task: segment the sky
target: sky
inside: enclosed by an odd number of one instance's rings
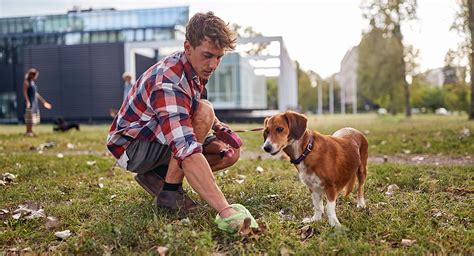
[[[340,63],[347,51],[359,44],[362,32],[368,28],[368,22],[363,19],[359,0],[222,0],[218,1],[202,0],[125,0],[119,1],[103,0],[0,0],[0,17],[58,14],[65,13],[74,6],[79,6],[84,9],[113,7],[119,10],[177,6],[190,6],[190,16],[197,12],[212,11],[226,22],[239,24],[244,27],[252,26],[254,30],[261,33],[265,36],[282,36],[290,57],[300,63],[302,69],[315,71],[324,77],[330,76],[340,70]],[[402,27],[405,40],[404,44],[411,44],[420,51],[419,72],[443,66],[444,56],[449,49],[456,49],[461,39],[454,31],[450,31],[450,27],[454,19],[457,8],[457,0],[418,0],[418,19]]]

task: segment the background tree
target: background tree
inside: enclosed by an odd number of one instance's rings
[[[402,23],[414,20],[416,16],[417,0],[363,0],[362,5],[363,15],[365,19],[370,20],[370,30],[379,29],[382,34],[383,38],[387,39],[384,44],[388,46],[386,56],[390,58],[385,60],[388,63],[383,67],[391,66],[392,70],[390,73],[384,72],[386,76],[386,82],[385,86],[390,85],[389,90],[391,94],[386,97],[389,102],[390,109],[392,113],[396,113],[396,99],[397,87],[402,87],[404,92],[405,106],[405,110],[406,116],[411,116],[410,95],[410,87],[406,80],[406,66],[404,52],[403,37],[401,29]],[[359,55],[359,59],[363,56]]]
[[[358,67],[357,76],[361,97],[370,101],[369,103],[388,109],[390,113],[395,114],[402,109],[403,93],[398,73],[394,71],[403,68],[400,63],[398,56],[403,49],[398,48],[400,45],[396,43],[392,37],[387,37],[383,29],[376,27],[373,23],[370,30],[363,35],[359,48]],[[372,20],[371,23],[376,22]]]
[[[474,70],[473,66],[474,60],[474,46],[473,42],[474,38],[474,0],[459,0],[460,8],[457,14],[457,16],[453,24],[452,28],[458,31],[465,39],[461,45],[461,49],[466,53],[466,56],[469,56],[469,63],[471,82],[470,80],[471,85],[470,100],[469,119],[474,121]]]
[[[297,62],[297,72],[298,94],[298,102],[302,112],[311,111],[315,111],[317,106],[317,92],[316,88],[312,86],[310,76],[308,73],[301,69],[299,63]]]
[[[238,37],[249,38],[262,36],[262,33],[255,31],[251,26],[243,28],[243,27],[237,24],[234,23],[230,25],[231,29],[235,32]],[[248,45],[248,49],[245,50],[246,53],[250,55],[257,55],[262,53],[268,47],[269,43],[268,42],[265,42],[261,43],[252,43]]]

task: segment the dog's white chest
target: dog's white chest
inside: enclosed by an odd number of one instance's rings
[[[312,188],[313,192],[315,190],[320,190],[324,189],[321,184],[321,180],[320,179],[316,174],[312,173],[308,173],[304,164],[299,164],[296,166],[299,172],[299,177],[302,183],[303,183],[309,187]]]

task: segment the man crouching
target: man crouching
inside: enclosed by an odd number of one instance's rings
[[[219,64],[225,52],[235,48],[235,36],[224,22],[212,13],[198,13],[191,18],[186,28],[186,38],[183,51],[176,52],[166,57],[143,73],[130,90],[111,126],[108,136],[108,148],[117,159],[118,164],[130,171],[137,173],[135,179],[145,190],[155,197],[156,206],[168,209],[190,211],[198,206],[183,192],[182,183],[185,176],[192,188],[216,211],[220,220],[233,219],[229,225],[236,228],[244,218],[252,216],[243,216],[241,211],[229,204],[216,183],[212,172],[232,165],[239,159],[239,150],[216,138],[207,136],[211,129],[217,131],[228,130],[228,126],[218,120],[210,103],[205,100],[207,96],[206,83]],[[210,148],[203,150],[203,144]],[[235,218],[239,213],[242,218]]]

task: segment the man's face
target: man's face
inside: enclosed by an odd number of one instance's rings
[[[189,41],[185,41],[184,45],[187,58],[196,72],[198,76],[202,79],[208,80],[212,74],[218,66],[224,54],[225,50],[219,48],[213,43],[209,40],[206,39],[201,41],[201,44],[194,48],[190,45]]]

